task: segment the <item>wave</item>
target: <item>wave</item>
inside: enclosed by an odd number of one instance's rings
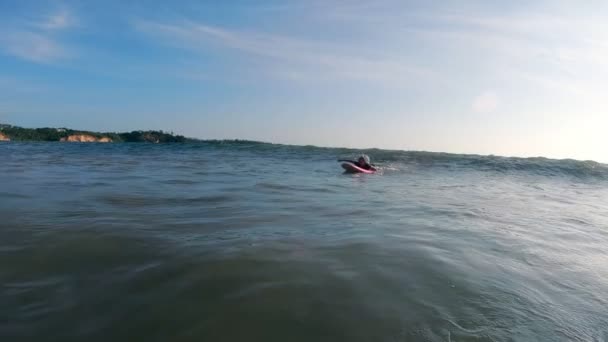
[[[180,153],[189,150],[208,150],[217,151],[222,156],[232,151],[237,152],[246,152],[261,158],[272,158],[277,159],[281,162],[295,159],[302,160],[311,160],[315,162],[332,161],[339,159],[355,159],[359,154],[364,153],[370,156],[373,162],[383,169],[393,172],[400,170],[425,169],[443,169],[451,171],[464,170],[472,170],[484,172],[530,174],[551,177],[566,177],[585,180],[608,180],[608,165],[589,160],[584,161],[571,159],[553,159],[542,157],[533,157],[529,158],[435,152],[374,149],[361,149],[290,145],[269,143],[251,140],[202,140],[180,144],[149,144],[129,143],[102,145],[94,147],[105,150],[126,149],[144,153],[165,152],[169,151]],[[80,153],[85,149],[90,149],[92,145],[77,145],[61,145],[63,155],[73,153]],[[36,151],[46,145],[39,143],[17,143],[6,146],[17,146],[26,145]],[[124,163],[130,162],[126,159]]]
[[[501,173],[522,173],[553,177],[569,177],[581,179],[589,179],[608,180],[608,165],[592,161],[582,161],[570,159],[552,159],[541,157],[529,157],[531,158],[474,155],[424,152],[403,152],[380,154],[380,158],[375,159],[379,162],[398,162],[421,167],[436,167],[450,169],[468,169]]]
[[[484,171],[503,173],[524,173],[555,177],[572,177],[582,179],[591,179],[608,180],[608,165],[589,160],[585,161],[570,159],[553,159],[542,157],[532,157],[528,158],[516,157],[507,157],[490,155],[459,154],[439,152],[411,151],[320,147],[309,145],[305,146],[277,144],[246,140],[209,140],[197,142],[198,146],[243,150],[260,153],[270,153],[281,158],[311,158],[324,160],[341,159],[354,159],[359,154],[364,153],[369,155],[374,163],[386,167],[393,168],[397,165],[407,168],[411,167],[426,168],[441,168],[455,170],[460,169]]]

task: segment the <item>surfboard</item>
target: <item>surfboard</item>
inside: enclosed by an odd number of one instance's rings
[[[345,171],[351,173],[363,173],[370,174],[375,173],[375,170],[367,170],[359,167],[352,163],[348,162],[345,162],[341,164],[342,168],[344,168]]]

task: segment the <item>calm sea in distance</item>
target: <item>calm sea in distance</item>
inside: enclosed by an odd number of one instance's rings
[[[0,341],[496,341],[608,341],[608,166],[599,163],[538,158],[528,159],[418,152],[337,149],[241,142],[206,142],[181,144],[0,143]],[[344,174],[336,160],[355,157],[363,151],[381,168],[377,175]]]

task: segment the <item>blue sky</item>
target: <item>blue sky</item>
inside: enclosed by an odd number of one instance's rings
[[[60,126],[96,130],[166,129],[199,138],[242,138],[284,143],[508,155],[587,159],[608,162],[608,95],[608,2],[604,1],[356,1],[85,1],[5,1],[0,2],[0,121],[29,127]]]

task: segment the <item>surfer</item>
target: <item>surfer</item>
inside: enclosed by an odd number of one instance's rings
[[[345,160],[338,160],[340,161],[349,162],[360,168],[367,170],[376,171],[376,169],[373,164],[370,163],[370,159],[368,155],[362,154],[358,159],[357,161]]]
[[[367,170],[371,170],[376,171],[376,168],[370,163],[370,159],[368,155],[362,154],[358,159],[358,160],[355,164],[360,167]]]

